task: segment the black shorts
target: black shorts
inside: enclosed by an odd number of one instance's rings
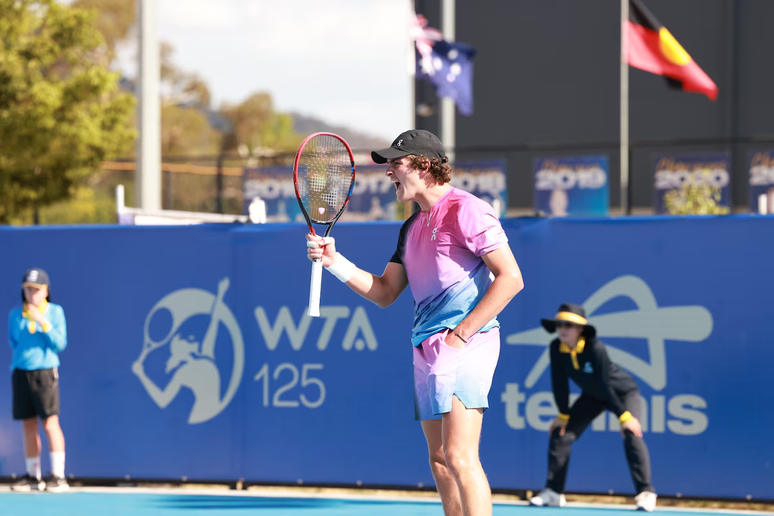
[[[15,369],[12,374],[13,406],[13,419],[20,420],[38,417],[45,419],[51,416],[59,414],[60,405],[59,398],[58,368],[28,371]]]

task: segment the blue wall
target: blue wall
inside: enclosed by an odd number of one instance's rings
[[[51,275],[53,301],[65,307],[70,343],[61,356],[62,425],[67,439],[68,472],[80,477],[132,477],[280,482],[432,485],[421,428],[414,420],[410,335],[413,304],[409,291],[385,311],[363,300],[328,274],[324,275],[321,319],[306,318],[310,265],[305,255],[304,225],[261,226],[10,228],[0,229],[0,312],[5,314],[19,302],[21,274],[30,266],[44,267]],[[654,485],[660,493],[699,496],[774,498],[774,447],[768,434],[774,400],[768,374],[774,358],[771,328],[774,240],[774,217],[674,218],[506,220],[504,225],[527,285],[501,315],[503,346],[485,420],[480,454],[493,488],[542,488],[546,471],[547,428],[554,413],[544,352],[550,338],[539,326],[539,318],[552,315],[563,300],[584,303],[613,359],[635,375],[647,406],[646,439],[652,454]],[[616,427],[602,416],[575,446],[567,487],[571,491],[632,493],[633,489]],[[340,224],[333,231],[340,251],[367,271],[381,272],[397,243],[399,223]],[[0,385],[0,477],[24,471],[20,425],[11,420],[10,374]],[[169,363],[173,350],[198,349],[198,358],[178,367]],[[140,376],[132,366],[150,341],[163,344],[146,355]],[[221,303],[214,303],[220,281],[229,279]],[[0,353],[0,369],[9,370],[10,350]]]

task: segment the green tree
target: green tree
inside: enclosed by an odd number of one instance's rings
[[[130,38],[131,31],[136,21],[136,0],[75,0],[71,5],[77,8],[93,10],[96,14],[96,28],[103,35],[109,59],[115,59],[117,46]]]
[[[135,133],[126,123],[135,103],[131,96],[118,91],[118,75],[108,70],[104,40],[95,26],[95,17],[92,11],[61,5],[52,0],[0,0],[0,89],[0,224],[22,211],[48,205],[68,197],[73,187],[97,170],[100,162],[122,151],[131,143]]]
[[[181,69],[174,61],[174,48],[167,42],[162,41],[160,51],[162,90],[162,155],[193,155],[210,154],[216,149],[234,151],[243,143],[251,150],[260,148],[268,152],[294,152],[302,139],[293,129],[293,117],[275,111],[271,95],[267,93],[255,93],[239,104],[222,106],[218,111],[234,126],[231,133],[223,135],[216,128],[209,131],[202,129],[211,105],[211,93],[206,83],[198,74]],[[98,17],[98,27],[106,40],[110,58],[114,60],[116,46],[132,44],[136,38],[134,28],[136,21],[136,0],[75,0],[73,5],[94,9]],[[135,150],[130,149],[127,155],[132,156]],[[187,123],[193,123],[195,127],[186,127]]]
[[[216,154],[219,148],[221,138],[220,133],[211,126],[206,116],[199,110],[194,107],[173,106],[163,106],[161,113],[162,120],[161,147],[163,156],[177,156],[212,155]]]
[[[221,136],[218,130],[210,127],[206,112],[211,103],[211,94],[205,81],[197,74],[182,70],[174,61],[174,47],[164,40],[160,44],[160,71],[162,91],[161,134],[163,156],[214,154],[220,146]],[[95,14],[97,29],[101,32],[106,43],[107,50],[106,55],[115,68],[116,51],[119,46],[136,46],[136,0],[75,0],[71,5],[92,10]],[[134,157],[135,151],[133,146],[125,150],[125,157]],[[133,83],[134,79],[128,79],[128,83]],[[135,119],[131,123],[134,128]]]
[[[667,192],[664,197],[667,213],[674,215],[720,215],[730,213],[730,208],[719,204],[721,200],[721,191],[719,187],[709,185],[707,181],[703,181],[695,174],[708,174],[700,172],[694,172],[689,179],[684,182],[680,188]]]
[[[173,61],[174,47],[165,41],[160,43],[160,57],[161,67],[160,74],[162,85],[163,102],[167,105],[196,105],[202,108],[209,108],[211,103],[211,96],[208,85],[198,74],[182,70]]]
[[[162,156],[188,156],[216,154],[222,145],[222,133],[211,125],[207,115],[211,101],[210,91],[204,80],[196,74],[183,71],[174,62],[172,58],[175,49],[169,44],[162,41],[161,51],[162,108],[161,115]]]
[[[220,111],[230,123],[232,127],[232,133],[226,137],[225,150],[233,151],[241,144],[246,145],[250,151],[257,149],[268,151],[281,152],[295,151],[303,138],[293,130],[292,116],[275,112],[272,99],[269,93],[261,92],[252,94],[244,101],[237,105],[223,105]]]

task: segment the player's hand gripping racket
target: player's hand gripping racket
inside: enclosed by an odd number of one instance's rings
[[[351,149],[344,139],[335,134],[322,132],[310,135],[301,143],[295,158],[293,175],[296,194],[301,209],[312,235],[317,235],[312,224],[327,225],[323,236],[327,238],[333,226],[347,207],[355,181],[355,164]],[[312,317],[319,317],[321,281],[323,264],[321,260],[313,260],[308,313]]]

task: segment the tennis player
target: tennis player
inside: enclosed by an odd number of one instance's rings
[[[487,203],[468,193],[450,186],[451,170],[441,141],[429,131],[411,130],[399,135],[389,148],[372,152],[372,160],[387,165],[386,175],[394,182],[398,202],[416,201],[420,208],[402,226],[394,254],[380,276],[361,270],[336,251],[334,239],[307,235],[308,258],[323,260],[324,267],[358,294],[383,308],[392,304],[409,284],[415,301],[415,314],[412,334],[415,393],[415,418],[420,421],[427,442],[431,469],[447,516],[455,515],[478,516],[492,514],[491,491],[478,454],[483,413],[488,406],[488,395],[500,350],[499,313],[523,287],[522,277],[498,218]]]
[[[559,413],[549,429],[548,473],[546,487],[542,492],[530,500],[531,505],[561,507],[565,505],[564,492],[572,443],[578,440],[589,424],[601,413],[608,410],[618,416],[630,473],[638,495],[634,498],[638,509],[650,512],[655,509],[657,497],[651,484],[650,460],[639,420],[642,408],[639,390],[633,378],[609,359],[603,343],[596,339],[596,329],[587,322],[584,308],[574,304],[562,304],[553,319],[542,319],[542,325],[550,333],[558,332],[558,337],[550,343],[551,370],[553,393]],[[569,379],[573,380],[582,390],[582,395],[569,407]]]
[[[26,475],[10,487],[16,491],[45,490],[52,492],[61,492],[70,489],[65,477],[65,443],[59,420],[58,353],[62,352],[67,344],[65,315],[61,306],[51,303],[49,275],[42,269],[35,268],[24,273],[21,293],[23,305],[12,310],[9,315],[8,333],[12,356],[11,364],[13,399],[13,419],[22,420],[26,463]],[[38,431],[38,417],[42,422],[49,446],[52,476],[48,482],[43,482],[41,476],[41,443]]]

